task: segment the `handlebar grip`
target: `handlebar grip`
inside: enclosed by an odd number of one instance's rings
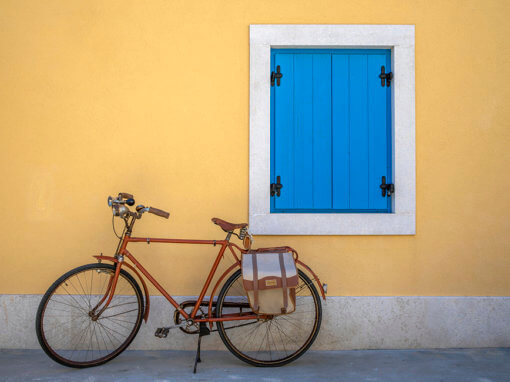
[[[120,196],[124,199],[134,199],[134,196],[132,194],[126,193],[119,193],[119,197]]]
[[[171,214],[167,212],[153,207],[149,207],[148,213],[149,212],[159,216],[168,219],[170,215]]]

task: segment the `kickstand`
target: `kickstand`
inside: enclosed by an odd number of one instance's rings
[[[193,373],[196,374],[197,367],[197,363],[201,362],[200,352],[201,348],[201,338],[206,335],[210,335],[210,331],[207,327],[205,323],[201,322],[199,326],[199,334],[198,343],[195,361],[194,366]]]

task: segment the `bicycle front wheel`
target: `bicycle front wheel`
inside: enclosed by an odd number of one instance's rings
[[[302,355],[313,343],[319,331],[322,317],[322,311],[320,297],[313,283],[305,273],[299,270],[299,283],[296,289],[296,309],[293,313],[251,320],[217,322],[218,331],[222,340],[228,349],[237,357],[243,361],[255,366],[269,367],[280,366],[293,361]],[[222,315],[245,313],[250,311],[248,300],[242,284],[241,270],[237,270],[225,283],[218,297],[216,315],[219,319]]]
[[[130,274],[121,269],[113,297],[108,307],[96,318],[93,310],[104,297],[115,272],[115,266],[108,264],[89,264],[73,269],[62,276],[48,289],[41,302],[37,313],[36,326],[37,335],[40,345],[50,358],[61,364],[72,367],[80,368],[100,365],[114,358],[127,348],[136,335],[140,327],[144,310],[143,296],[138,284]]]

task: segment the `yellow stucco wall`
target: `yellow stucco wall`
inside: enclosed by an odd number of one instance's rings
[[[269,23],[348,24],[416,24],[416,92],[417,234],[413,236],[378,236],[256,237],[257,246],[287,244],[294,247],[329,285],[331,295],[508,295],[510,290],[510,43],[510,1],[397,0],[377,1],[294,0],[266,1],[39,1],[1,0],[0,5],[0,159],[1,188],[0,293],[42,293],[64,271],[92,260],[90,256],[100,251],[111,254],[115,245],[106,197],[119,191],[133,192],[137,200],[172,212],[169,222],[151,215],[141,221],[134,233],[142,235],[221,239],[224,233],[210,222],[212,215],[233,221],[246,221],[248,216],[249,24]],[[213,260],[216,248],[151,245],[137,245],[132,251],[175,295],[197,294],[200,283],[190,278],[192,271],[203,277]]]

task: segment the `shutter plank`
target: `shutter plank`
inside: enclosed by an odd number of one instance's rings
[[[333,209],[348,209],[349,207],[349,136],[349,55],[332,54],[332,107],[333,111],[332,122],[333,160],[332,168],[333,178]]]
[[[280,65],[283,75],[280,86],[275,85],[274,94],[274,171],[272,183],[276,183],[276,177],[280,175],[283,186],[280,197],[274,196],[274,203],[276,209],[294,208],[294,152],[295,148],[294,143],[294,92],[293,55],[285,54],[275,54],[275,66]]]
[[[332,149],[331,134],[332,130],[331,121],[331,54],[314,54],[313,57],[313,156],[313,208],[328,209],[332,207]]]
[[[368,134],[367,69],[367,55],[353,54],[350,58],[349,73],[350,71],[350,106],[349,110],[350,116],[350,209],[367,209],[369,205],[368,200],[368,169],[369,165]]]
[[[391,70],[386,64],[386,55],[370,55],[368,58],[368,73],[370,74],[368,80],[368,113],[369,135],[369,187],[368,191],[369,197],[369,209],[388,209],[388,202],[387,198],[382,196],[380,186],[382,176],[386,176],[388,182],[392,182],[386,172],[387,164],[387,148],[388,142],[386,109],[387,111],[387,87],[382,87],[380,78],[378,76],[381,71],[381,66],[386,66],[387,73]]]
[[[312,54],[294,54],[294,142],[295,146],[294,151],[294,204],[295,208],[313,208],[313,153],[312,149],[313,129],[312,113],[313,111],[313,89]]]

